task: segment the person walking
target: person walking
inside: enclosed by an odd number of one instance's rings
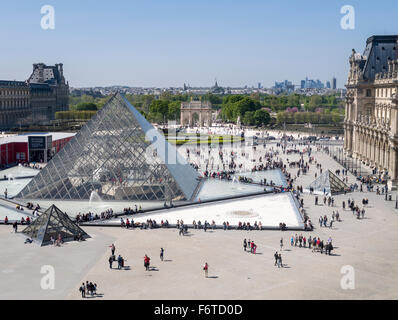
[[[246,239],[245,238],[243,244],[244,250],[246,253],[247,243]]]
[[[150,258],[145,254],[144,261],[144,265],[146,269],[146,271],[149,271],[150,262]]]
[[[84,282],[83,282],[79,289],[79,290],[81,293],[82,298],[85,298],[86,289],[85,286]]]
[[[282,258],[281,253],[279,253],[278,258],[280,266],[281,267],[283,268]]]
[[[278,254],[278,252],[275,252],[274,256],[275,260],[274,266],[276,266],[278,263],[278,257],[279,259]]]
[[[282,252],[283,248],[283,237],[281,237],[280,242],[280,249]]]
[[[209,267],[207,262],[205,262],[203,269],[205,272],[205,277],[208,278],[208,269]]]
[[[108,260],[109,262],[109,266],[111,270],[112,268],[113,260],[113,256],[110,256]]]
[[[122,267],[122,259],[121,255],[119,255],[117,260],[118,262],[118,269],[120,270]]]
[[[162,262],[164,258],[164,250],[162,247],[160,250],[160,258]]]
[[[115,253],[115,245],[113,244],[109,247],[111,248],[111,253],[113,257]]]

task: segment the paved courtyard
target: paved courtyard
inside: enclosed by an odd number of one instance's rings
[[[335,206],[314,205],[314,195],[304,194],[304,206],[315,227],[314,231],[301,233],[307,237],[315,236],[325,240],[332,237],[334,249],[331,256],[312,252],[309,248],[290,247],[290,238],[293,233],[288,231],[224,231],[219,229],[214,231],[190,230],[188,236],[178,236],[178,229],[130,230],[113,227],[85,227],[86,232],[95,236],[89,242],[71,243],[59,248],[50,247],[38,248],[33,245],[24,245],[22,236],[13,234],[11,226],[0,226],[0,239],[3,250],[0,262],[0,281],[8,290],[1,290],[0,298],[31,298],[46,299],[57,298],[80,299],[79,286],[85,280],[97,283],[99,293],[104,294],[99,299],[398,299],[397,261],[398,257],[398,211],[395,207],[395,201],[385,201],[384,196],[366,192],[356,192],[335,196]],[[45,264],[53,265],[56,273],[56,290],[40,290],[40,266]],[[365,219],[359,220],[341,206],[343,200],[350,198],[360,205],[363,197],[369,198],[369,205],[365,207]],[[109,269],[110,243],[116,245],[116,255],[121,254],[130,268],[126,270]],[[345,290],[341,288],[342,266],[353,266],[355,273],[355,290]],[[330,220],[333,209],[339,211],[342,221],[333,223],[333,228],[320,228],[317,222],[320,215],[327,215]],[[333,171],[341,167],[322,151],[313,154],[324,170],[329,169]],[[305,187],[315,179],[316,165],[311,165],[309,173],[297,179],[296,184]],[[282,256],[285,267],[278,269],[274,264],[273,254],[278,250],[281,236],[284,241]],[[243,252],[243,238],[254,240],[258,247],[256,255]],[[145,271],[142,259],[146,253],[151,259],[152,271]],[[206,261],[209,265],[209,278],[205,279],[202,267]],[[299,155],[280,155],[283,159],[298,160]],[[158,255],[162,246],[165,250],[165,261],[161,262]],[[355,183],[354,177],[349,175],[349,183]],[[292,176],[296,174],[297,169],[291,169]]]

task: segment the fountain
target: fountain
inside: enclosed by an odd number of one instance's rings
[[[103,201],[97,192],[98,191],[93,190],[90,195],[89,202],[89,208],[94,211],[97,209],[105,208],[107,206]]]

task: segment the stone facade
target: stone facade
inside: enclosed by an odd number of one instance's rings
[[[347,84],[346,105],[344,125],[345,132],[344,143],[344,149],[347,155],[360,160],[374,169],[379,173],[388,175],[390,186],[396,186],[398,181],[398,169],[397,165],[398,157],[398,99],[397,95],[398,83],[398,36],[374,36],[369,38],[363,55],[353,52],[349,59],[350,69]]]
[[[30,88],[26,82],[18,81],[0,81],[0,128],[7,127],[7,124],[18,125],[24,124],[24,119],[28,118],[31,114],[30,99]]]
[[[210,102],[205,102],[192,100],[189,102],[181,102],[181,113],[180,122],[182,126],[188,125],[191,126],[197,125],[202,126],[212,126],[212,107]]]
[[[47,124],[55,118],[55,112],[68,110],[69,98],[69,86],[63,75],[63,64],[57,64],[54,66],[47,66],[43,63],[33,64],[33,72],[27,81],[0,81],[0,128],[5,129],[32,124]]]

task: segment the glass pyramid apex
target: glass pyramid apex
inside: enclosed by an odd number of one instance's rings
[[[166,141],[163,135],[148,122],[129,102],[123,95],[116,93],[105,105],[65,146],[41,171],[17,196],[17,198],[28,199],[77,200],[89,200],[93,193],[98,194],[102,200],[137,201],[142,201],[192,200],[198,191],[200,182],[197,173],[189,163],[177,152],[176,148]]]

